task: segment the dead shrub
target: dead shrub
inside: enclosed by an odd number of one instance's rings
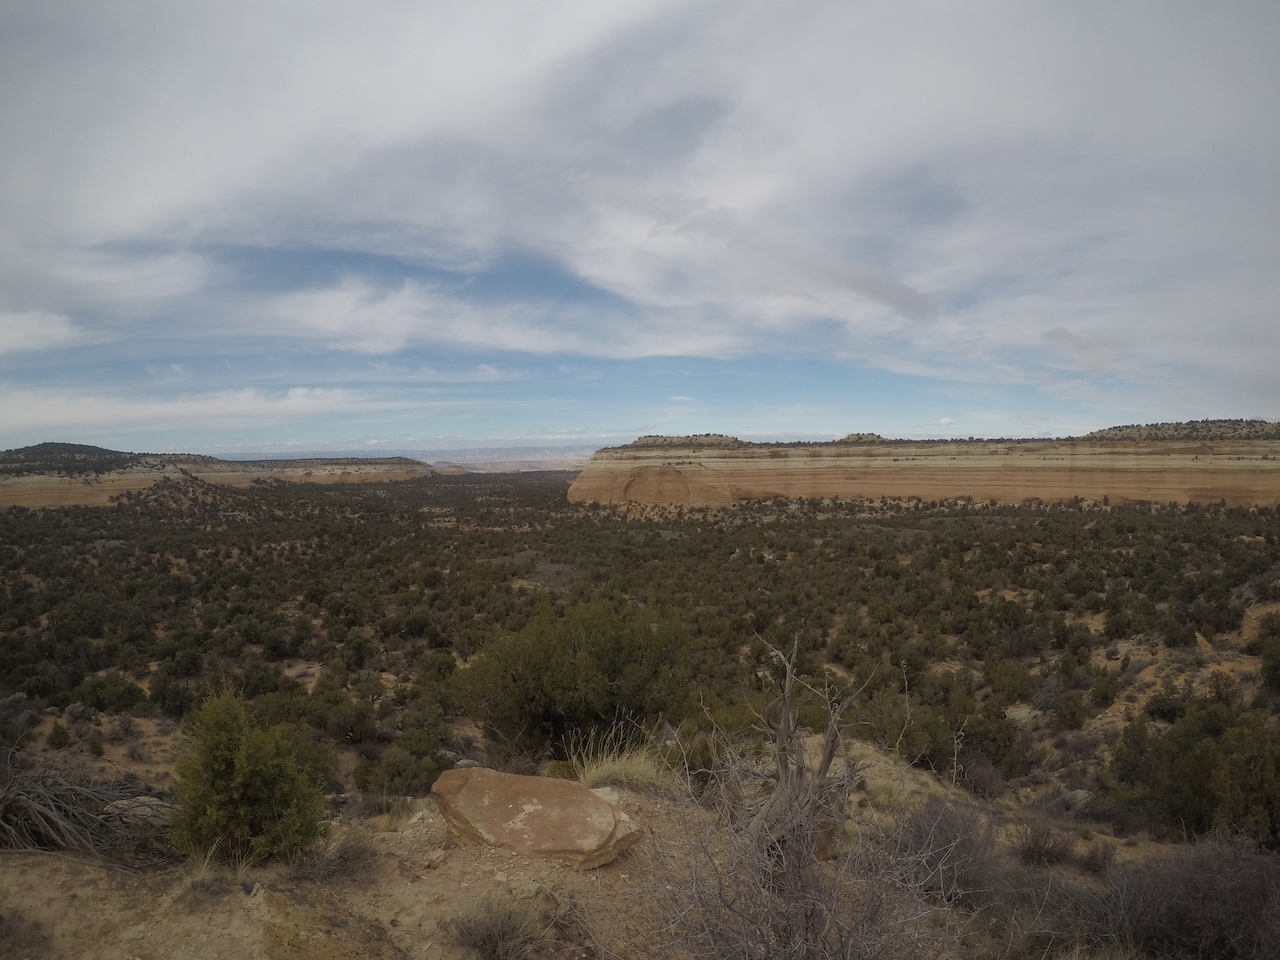
[[[1097,874],[1105,871],[1112,865],[1116,857],[1118,845],[1115,841],[1105,838],[1097,838],[1087,846],[1082,857],[1082,864],[1089,872]]]
[[[1071,838],[1055,829],[1047,822],[1040,821],[1029,824],[1025,824],[1020,827],[1015,838],[1015,848],[1024,863],[1039,866],[1051,865],[1063,862],[1071,855],[1074,844]]]
[[[108,742],[115,744],[123,743],[139,735],[135,717],[126,713],[116,717],[111,726],[107,735]]]
[[[1008,958],[1045,958],[1081,939],[1077,902],[1089,894],[1062,877],[1031,868],[1001,851],[991,819],[974,805],[936,797],[898,817],[897,833],[891,837],[898,860],[910,881],[952,910],[954,917],[965,922],[965,939],[970,955]]]
[[[930,921],[934,911],[910,874],[888,849],[872,840],[856,840],[837,856],[820,860],[812,829],[797,830],[789,843],[762,845],[745,829],[698,830],[691,823],[687,836],[654,848],[658,885],[652,896],[657,930],[647,947],[651,956],[722,960],[826,960],[857,957],[869,960],[912,960],[939,955],[943,931]]]
[[[1000,769],[993,764],[984,754],[977,752],[962,758],[962,768],[965,781],[977,796],[988,799],[992,799],[1001,796],[1007,788],[1006,779]]]
[[[869,960],[910,960],[939,954],[945,936],[911,863],[902,861],[874,828],[853,829],[847,813],[850,792],[860,779],[859,770],[843,757],[839,726],[842,701],[830,691],[808,690],[826,700],[829,722],[816,758],[808,752],[798,721],[795,658],[774,651],[779,689],[758,730],[770,750],[756,753],[719,731],[702,801],[714,807],[713,812],[691,806],[681,835],[669,841],[654,840],[652,864],[656,882],[649,899],[654,914],[654,935],[640,946],[649,956],[720,960],[822,960],[857,957]]]
[[[66,763],[37,758],[9,749],[0,749],[0,847],[24,850],[58,850],[130,867],[155,865],[172,860],[175,852],[169,839],[166,803],[146,795],[143,787],[134,780],[96,780],[86,771]]]
[[[1149,956],[1190,960],[1211,957],[1220,960],[1274,960],[1280,939],[1280,859],[1277,855],[1211,841],[1143,862],[1113,868],[1107,874],[1108,887],[1094,921],[1097,936],[1119,941]]]
[[[524,905],[494,900],[485,900],[478,903],[470,910],[441,920],[439,926],[442,932],[457,944],[474,951],[485,960],[520,960],[533,956],[535,950],[546,941],[547,925],[532,908]]]
[[[896,837],[897,855],[907,863],[911,877],[925,889],[946,902],[972,900],[994,888],[999,871],[994,831],[988,818],[971,805],[940,798],[931,798],[922,805],[899,815]]]
[[[294,879],[310,882],[324,882],[339,878],[351,878],[367,872],[371,869],[376,859],[376,850],[366,833],[358,830],[348,830],[339,838],[327,838],[295,856],[290,865],[290,873]]]
[[[44,703],[38,698],[29,698],[23,693],[16,693],[0,699],[0,747],[19,747],[27,738],[31,730],[38,725],[44,710]]]

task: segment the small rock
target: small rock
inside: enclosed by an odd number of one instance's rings
[[[527,879],[516,879],[510,883],[508,889],[514,899],[529,899],[536,895],[541,886],[538,882]]]

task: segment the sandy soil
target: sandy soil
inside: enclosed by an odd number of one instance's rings
[[[1235,441],[1208,443],[1157,442],[1107,443],[952,443],[717,449],[630,447],[599,451],[569,489],[570,500],[711,506],[772,497],[915,498],[930,500],[961,498],[1016,503],[1034,500],[1049,502],[1073,499],[1188,503],[1225,500],[1232,505],[1280,505],[1280,441]]]
[[[613,863],[587,872],[554,859],[520,856],[479,845],[453,835],[431,800],[421,800],[393,815],[333,822],[334,838],[358,831],[376,852],[371,866],[362,873],[321,882],[298,881],[282,866],[249,870],[237,879],[226,868],[213,872],[207,885],[194,885],[187,865],[148,875],[135,875],[51,854],[0,851],[0,957],[119,960],[244,958],[248,960],[381,960],[385,958],[461,958],[470,956],[441,933],[439,923],[486,900],[525,903],[544,914],[570,914],[561,957],[579,956],[574,944],[596,943],[603,955],[635,955],[634,945],[650,935],[662,918],[651,915],[655,886],[654,843],[673,844],[703,832],[713,815],[693,803],[618,791],[618,803],[643,828],[645,839]],[[866,777],[852,804],[862,817],[878,818],[881,811],[953,789],[869,745],[854,742],[849,749]],[[169,729],[153,730],[148,723],[142,741],[150,754],[169,753],[181,735]]]
[[[472,955],[447,941],[438,923],[487,899],[524,902],[546,914],[574,907],[591,922],[570,933],[570,940],[595,939],[618,950],[646,935],[649,922],[636,896],[651,883],[646,847],[634,848],[613,864],[585,873],[559,861],[513,855],[453,838],[431,802],[423,800],[418,811],[399,825],[375,821],[372,826],[337,826],[335,831],[361,830],[377,852],[372,867],[360,875],[317,883],[292,880],[283,867],[251,870],[237,884],[224,877],[212,895],[192,886],[185,868],[148,876],[135,876],[48,854],[0,852],[0,951],[0,957],[130,960],[241,958],[248,960],[362,960],[376,958],[461,958]],[[669,834],[680,808],[671,802],[623,793],[620,803],[649,830]]]
[[[295,880],[281,864],[235,874],[219,867],[197,884],[188,865],[139,876],[51,854],[0,851],[0,958],[43,960],[163,960],[180,957],[195,960],[459,960],[470,955],[442,934],[439,921],[468,911],[487,900],[527,905],[544,915],[565,918],[557,957],[637,956],[636,945],[650,941],[666,918],[655,914],[662,877],[655,851],[703,834],[713,814],[691,802],[651,797],[620,790],[618,802],[646,832],[643,841],[611,864],[586,872],[556,860],[514,855],[455,837],[430,800],[418,801],[394,815],[332,822],[335,839],[356,831],[374,851],[371,863],[363,870],[321,882]],[[963,792],[865,743],[853,741],[849,748],[865,779],[851,799],[852,832],[878,830],[892,811],[932,797]],[[1025,813],[1010,797],[990,808],[1000,831],[1007,833]],[[1063,821],[1061,827],[1083,845],[1099,829]],[[1155,846],[1144,840],[1120,849],[1121,860],[1148,854]],[[158,753],[156,741],[173,733],[148,729],[144,742]],[[1026,804],[1042,799],[1019,791],[1017,799]]]

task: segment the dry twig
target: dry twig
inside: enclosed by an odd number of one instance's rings
[[[21,850],[46,850],[77,854],[128,868],[139,868],[169,862],[176,856],[168,839],[166,808],[162,802],[146,794],[142,784],[124,779],[103,781],[95,780],[86,772],[65,763],[38,758],[17,749],[0,749],[0,847]]]

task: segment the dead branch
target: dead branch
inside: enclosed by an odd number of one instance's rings
[[[123,867],[136,869],[170,862],[175,854],[168,839],[167,806],[157,798],[151,797],[140,783],[122,779],[101,781],[68,764],[35,757],[19,749],[0,749],[0,848],[71,853]]]

